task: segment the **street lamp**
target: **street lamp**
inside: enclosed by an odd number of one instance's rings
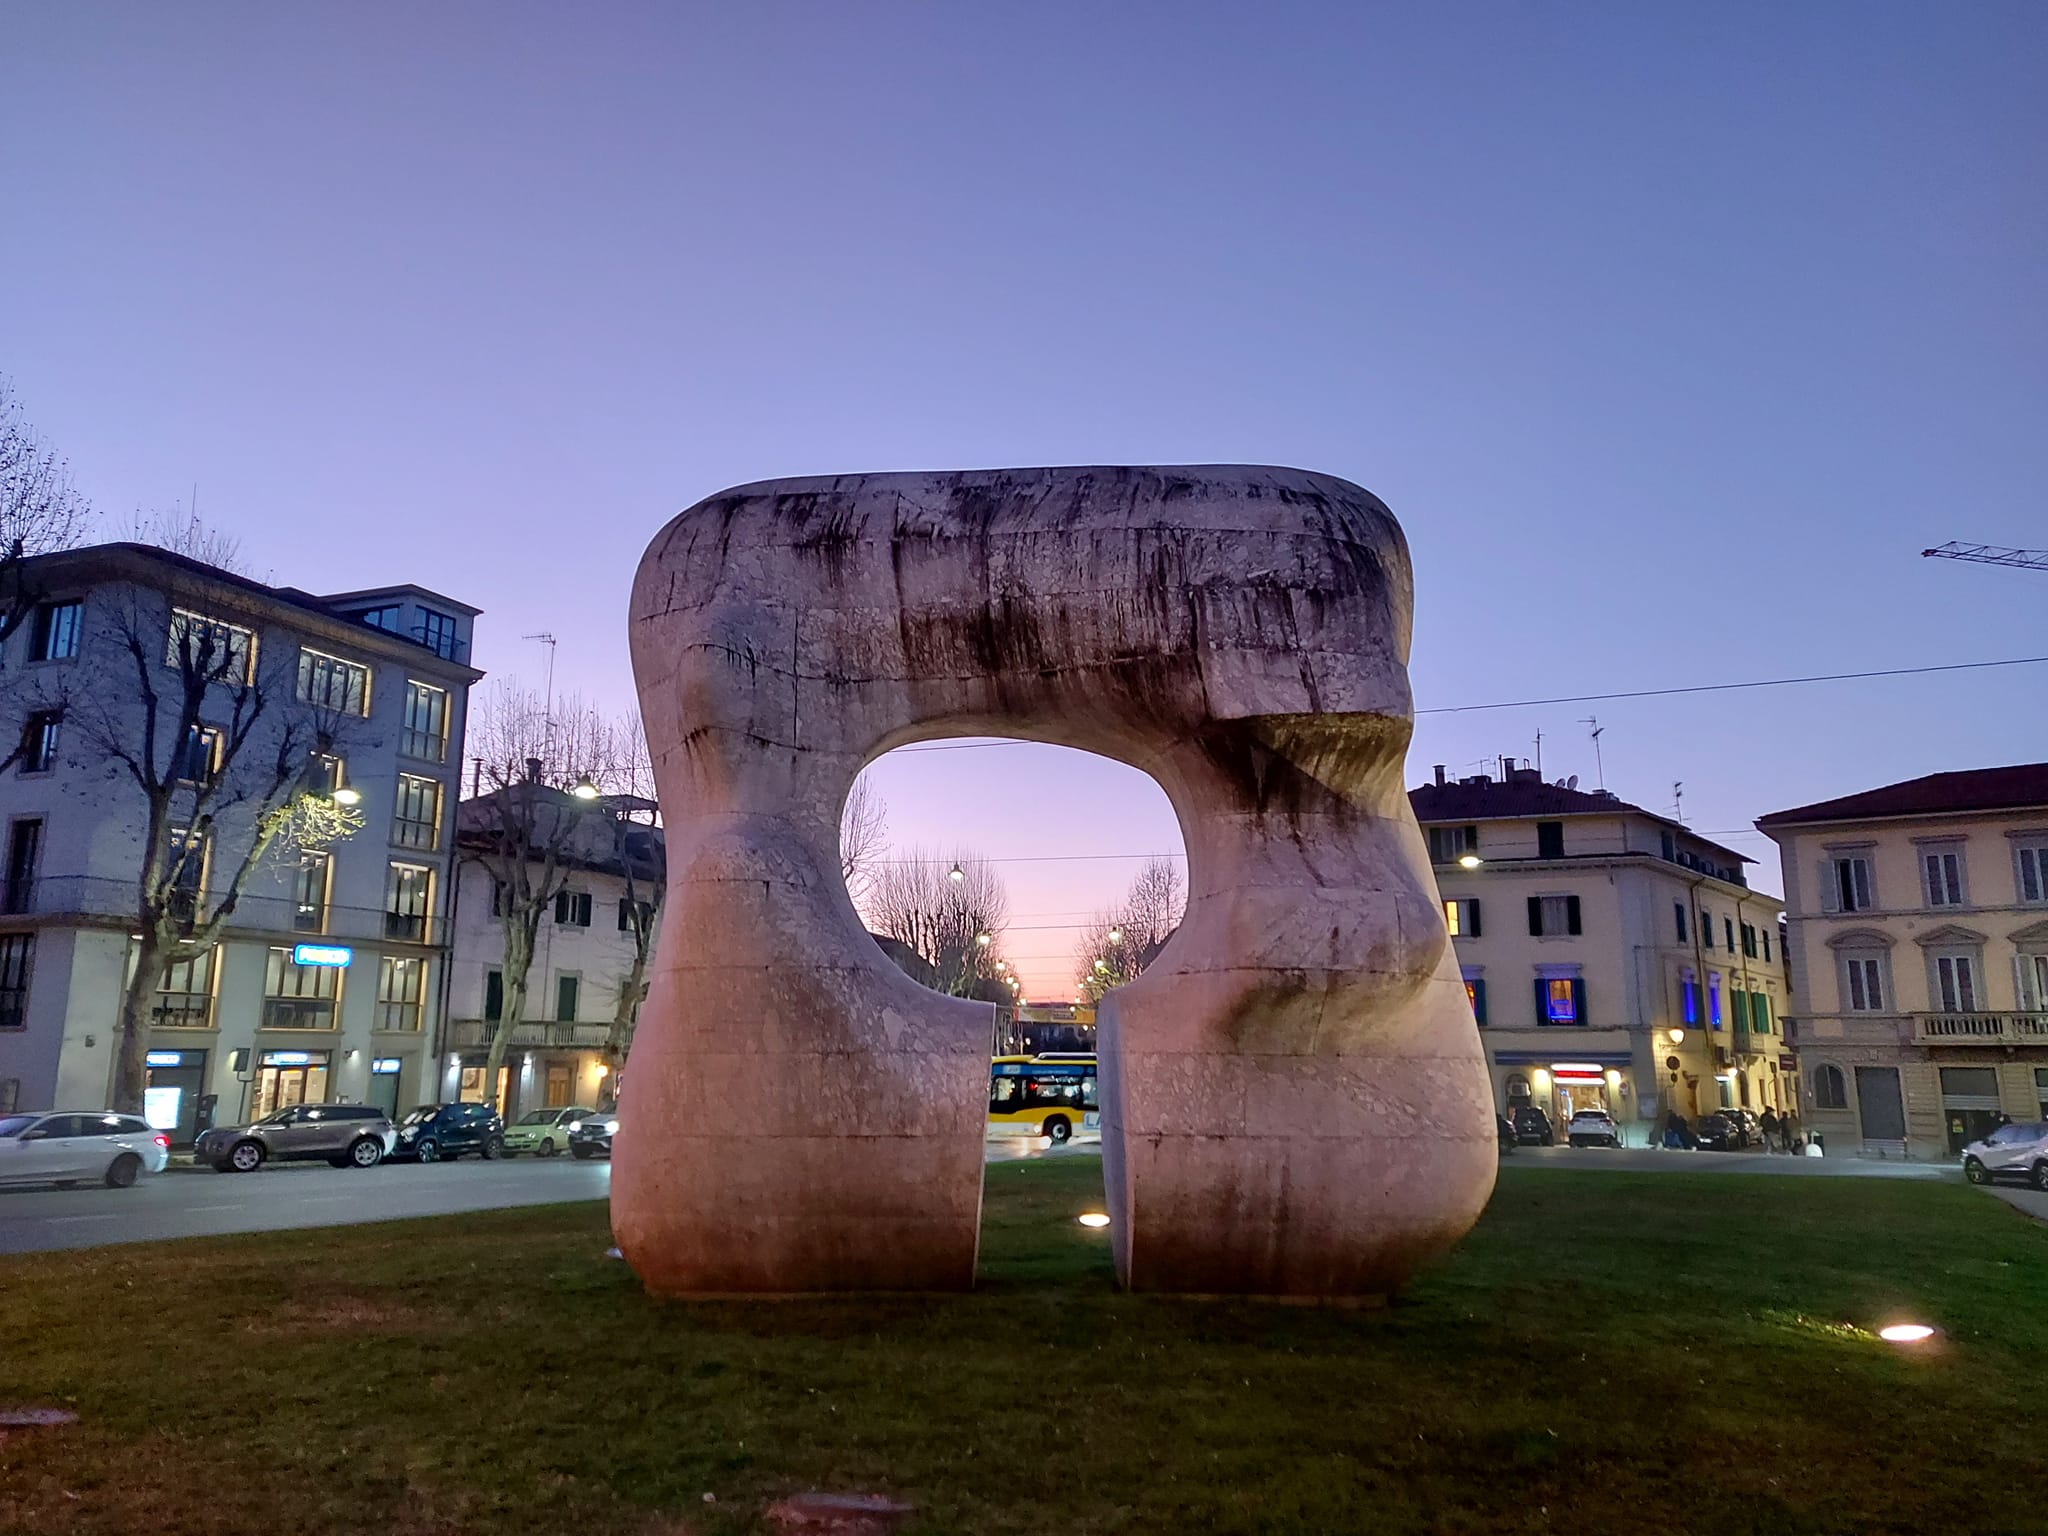
[[[965,878],[965,873],[959,864],[955,861],[948,873],[948,879],[957,885],[963,882]]]
[[[1673,1046],[1681,1045],[1685,1038],[1685,1032],[1683,1028],[1673,1027],[1667,1031],[1667,1038]]]
[[[976,935],[975,941],[978,947],[986,948],[992,943],[992,936],[987,932],[981,932]]]
[[[1480,857],[1473,853],[1468,852],[1460,857],[1458,861],[1460,867],[1468,870],[1475,869],[1481,865],[1483,861]]]
[[[1109,941],[1113,944],[1121,944],[1123,936],[1120,926],[1113,926],[1109,931],[1108,935]]]
[[[573,797],[581,801],[590,801],[599,797],[600,791],[587,773],[577,781],[570,791]]]
[[[334,789],[330,796],[331,801],[339,806],[350,807],[359,804],[362,798],[361,793],[353,787],[343,785]]]

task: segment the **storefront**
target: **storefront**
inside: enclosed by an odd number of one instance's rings
[[[1493,1052],[1499,1104],[1508,1115],[1525,1106],[1542,1110],[1561,1137],[1573,1114],[1589,1109],[1605,1111],[1623,1129],[1639,1117],[1630,1069],[1634,1058],[1625,1052],[1585,1053],[1563,1060],[1535,1051],[1500,1050]]]
[[[403,1057],[377,1057],[372,1059],[366,1103],[381,1109],[396,1122],[400,1116],[400,1087],[403,1064]]]
[[[251,1087],[251,1098],[248,1116],[250,1120],[260,1119],[278,1109],[304,1103],[325,1103],[327,1097],[331,1051],[273,1050],[262,1052],[258,1057]]]
[[[168,1134],[174,1147],[189,1147],[213,1122],[214,1098],[206,1092],[206,1065],[209,1052],[203,1048],[147,1051],[144,1117],[151,1126]]]

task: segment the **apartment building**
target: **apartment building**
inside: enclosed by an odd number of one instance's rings
[[[1545,782],[1535,770],[1507,764],[1501,774],[1437,780],[1410,793],[1426,839],[1452,939],[1484,1042],[1500,1110],[1534,1104],[1560,1125],[1580,1108],[1601,1108],[1613,1115],[1628,1142],[1643,1144],[1673,1107],[1690,1119],[1721,1106],[1796,1108],[1797,1070],[1782,1018],[1788,992],[1776,900],[1748,888],[1743,856],[1612,794]]]
[[[432,1092],[428,1050],[439,1023],[448,949],[443,917],[468,690],[481,675],[467,663],[476,609],[413,585],[326,596],[261,583],[143,544],[107,544],[36,558],[26,574],[41,602],[0,652],[0,731],[21,749],[0,778],[5,883],[0,888],[0,1109],[106,1106],[112,1092],[123,992],[131,971],[149,803],[120,755],[148,753],[166,779],[184,785],[168,814],[188,814],[215,775],[291,773],[299,785],[356,808],[360,829],[319,852],[281,845],[252,869],[216,943],[178,956],[150,1009],[146,1114],[183,1144],[204,1127],[302,1101],[369,1101],[392,1109]],[[173,843],[192,838],[178,893],[198,928],[222,904],[244,849],[251,802],[220,792],[192,827],[173,826]],[[233,679],[208,689],[190,741],[150,740],[145,697],[177,694],[179,641],[201,632],[233,662]]]
[[[538,787],[532,792],[550,802],[540,814],[545,824],[557,816],[576,820],[573,845],[541,923],[528,976],[525,1015],[515,1028],[494,1092],[486,1089],[489,1049],[505,1013],[504,936],[497,876],[492,869],[502,831],[487,796],[462,803],[459,812],[452,974],[442,1070],[443,1098],[495,1102],[509,1119],[534,1108],[600,1104],[616,1094],[604,1048],[618,1012],[622,987],[631,986],[635,959],[634,906],[648,914],[666,875],[657,806],[650,800],[615,795],[581,803],[563,792]]]
[[[2048,763],[1939,773],[1768,815],[1756,824],[1778,844],[1783,870],[1811,1120],[1834,1145],[1921,1158],[1948,1158],[2006,1116],[2014,1120],[2048,1119]]]

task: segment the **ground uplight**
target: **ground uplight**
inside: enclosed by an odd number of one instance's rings
[[[1932,1327],[1922,1324],[1895,1324],[1879,1330],[1879,1337],[1887,1342],[1898,1343],[1914,1343],[1923,1341],[1933,1336],[1935,1331]]]
[[[1101,1229],[1110,1225],[1110,1217],[1104,1213],[1094,1212],[1081,1214],[1077,1219],[1082,1226],[1092,1229]]]

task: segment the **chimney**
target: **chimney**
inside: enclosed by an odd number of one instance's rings
[[[525,762],[526,775],[528,782],[538,783],[541,778],[543,767],[542,759],[535,757],[528,757]]]
[[[1439,764],[1434,766],[1434,782],[1436,787],[1446,787],[1446,765]]]

